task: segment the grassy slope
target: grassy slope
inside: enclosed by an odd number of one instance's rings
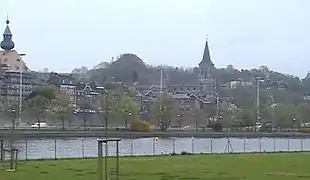
[[[224,155],[190,155],[167,157],[132,157],[120,159],[120,180],[171,180],[175,179],[182,180],[190,179],[229,180],[267,180],[282,179],[280,180],[310,179],[310,172],[308,168],[310,161],[310,155],[306,153],[290,153],[288,154],[246,154]],[[19,169],[15,172],[4,172],[4,169],[0,173],[0,179],[3,180],[97,180],[97,160],[93,159],[75,159],[73,160],[56,160],[34,161],[23,161],[19,162]],[[115,171],[110,167],[110,179],[115,179],[113,175]],[[116,161],[109,159],[110,166],[114,166]]]

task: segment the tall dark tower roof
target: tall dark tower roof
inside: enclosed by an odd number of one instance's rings
[[[13,49],[15,45],[13,41],[12,40],[12,34],[10,29],[9,26],[10,21],[8,19],[6,22],[7,25],[3,34],[3,39],[1,43],[1,45],[0,43],[2,49],[8,51]]]
[[[206,43],[203,55],[203,57],[200,63],[199,62],[199,66],[214,66],[213,62],[211,61],[209,49],[208,44],[208,40],[206,40]]]

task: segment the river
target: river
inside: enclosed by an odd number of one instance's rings
[[[310,151],[310,139],[298,139],[276,138],[259,138],[255,139],[237,138],[219,138],[215,139],[205,138],[141,138],[139,139],[122,139],[119,146],[120,155],[142,155],[165,154],[169,154],[174,152],[179,153],[183,151],[191,153],[214,153],[237,152],[262,152],[285,151]],[[14,146],[19,149],[19,159],[35,159],[58,158],[81,157],[96,157],[98,152],[97,147],[97,142],[96,138],[59,138],[57,139],[37,139],[19,140],[15,142]],[[115,142],[110,142],[108,148],[108,155],[111,156],[115,155],[116,150],[116,146]],[[8,142],[5,142],[5,147],[9,146]],[[226,148],[228,144],[230,148]]]

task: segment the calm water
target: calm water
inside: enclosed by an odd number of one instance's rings
[[[228,143],[228,139],[222,138],[223,139],[195,138],[165,138],[161,139],[147,138],[143,138],[139,139],[123,139],[120,143],[120,155],[143,155],[164,154],[168,154],[174,152],[179,153],[183,151],[197,153],[203,152],[206,153],[239,152],[253,152],[276,151],[306,151],[310,150],[310,139],[290,139],[272,138],[250,139],[230,138],[230,143]],[[19,150],[19,157],[22,159],[27,159],[73,157],[93,157],[97,156],[97,143],[96,138],[64,138],[62,139],[33,139],[17,141],[15,145]],[[111,141],[108,148],[108,154],[112,156],[115,155],[116,149],[116,144]],[[225,148],[225,147],[230,144],[229,149]],[[8,146],[7,141],[4,146]]]

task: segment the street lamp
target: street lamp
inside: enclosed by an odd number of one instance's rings
[[[13,149],[14,151],[14,141],[15,125],[16,111],[17,110],[13,109],[8,110],[10,111],[10,116],[12,117],[10,117],[12,121],[11,135],[10,142],[10,149],[11,155],[10,153],[11,158],[10,163],[10,168],[12,171],[13,167],[14,156],[13,152],[14,153]]]
[[[181,127],[180,118],[180,114],[177,114],[176,117],[177,117],[177,121],[179,129],[181,132]]]
[[[23,77],[24,63],[23,66],[20,66],[19,83],[19,92],[20,90],[19,95],[19,116],[18,114],[19,122],[19,126],[23,125],[22,124],[22,101],[23,85]],[[22,53],[24,54],[19,54],[20,57],[22,57],[26,55],[27,54]],[[23,61],[19,61],[22,63],[23,63]]]
[[[293,128],[294,128],[296,120],[296,118],[294,118],[292,119],[293,123]]]
[[[216,97],[216,116],[215,117],[217,121],[219,117],[219,94],[215,91],[213,91],[213,95],[214,93]]]
[[[257,77],[255,78],[256,80],[256,84],[257,82],[256,87],[256,119],[257,117],[256,121],[259,122],[260,120],[260,108],[259,110],[260,102],[260,98],[259,100],[260,96],[260,82],[263,81],[261,77]]]
[[[273,102],[274,103],[270,106],[272,110],[272,132],[275,131],[275,119],[274,115],[275,111],[275,107],[276,108],[279,106],[277,104]],[[272,99],[273,101],[273,98]]]

